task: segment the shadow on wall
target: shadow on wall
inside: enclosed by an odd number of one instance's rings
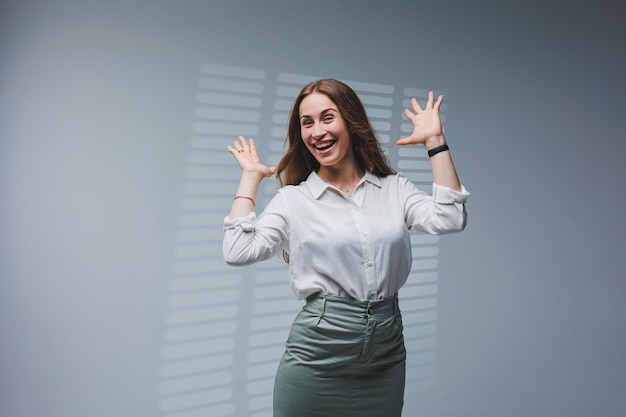
[[[226,267],[221,257],[222,234],[216,234],[230,206],[240,170],[223,151],[238,136],[271,138],[257,143],[263,159],[274,166],[282,156],[286,122],[293,100],[303,86],[317,77],[290,73],[269,74],[265,70],[210,64],[203,64],[199,80],[187,164],[172,290],[169,301],[159,386],[161,411],[171,416],[194,409],[196,413],[218,417],[244,414],[271,415],[273,381],[291,323],[301,305],[288,290],[287,266],[276,259],[246,268]],[[413,238],[414,264],[412,275],[400,296],[407,302],[404,311],[406,345],[409,353],[406,395],[432,388],[437,382],[437,273],[438,237],[414,234]],[[401,113],[411,98],[426,99],[427,90],[347,80],[363,101],[373,124],[393,163],[420,187],[430,189],[432,176],[427,155],[420,149],[399,148],[392,145],[391,138],[410,131],[410,122],[403,123]],[[262,208],[275,192],[276,185],[267,180],[259,201]],[[442,114],[445,120],[445,105]]]

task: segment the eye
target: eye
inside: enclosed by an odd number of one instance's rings
[[[327,115],[325,115],[323,119],[324,122],[329,122],[335,119],[334,115],[330,114]]]
[[[302,119],[301,125],[304,126],[308,126],[312,124],[312,121],[309,119],[304,119],[303,121]]]

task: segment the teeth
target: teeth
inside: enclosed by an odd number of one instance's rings
[[[334,141],[329,142],[319,143],[315,145],[316,149],[322,150],[328,148],[334,144]]]

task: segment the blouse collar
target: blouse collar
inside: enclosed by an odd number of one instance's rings
[[[305,182],[308,187],[311,191],[315,199],[318,199],[322,195],[325,190],[332,187],[328,182],[323,181],[315,171],[312,171],[309,175]],[[380,188],[381,184],[380,178],[376,176],[368,171],[367,170],[359,183],[366,181]]]

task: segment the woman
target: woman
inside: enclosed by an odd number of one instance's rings
[[[411,135],[397,141],[396,145],[424,145],[429,152],[434,179],[432,197],[417,189],[406,177],[390,168],[358,97],[350,87],[336,80],[324,79],[305,86],[294,102],[288,122],[288,149],[277,167],[268,167],[259,160],[253,139],[241,138],[228,148],[243,170],[229,216],[224,221],[224,258],[230,265],[247,265],[282,253],[289,264],[291,286],[297,298],[307,301],[294,321],[276,377],[274,389],[274,417],[401,416],[405,379],[405,352],[397,293],[409,276],[412,258],[408,230],[414,230],[434,234],[462,231],[466,223],[465,201],[469,195],[460,183],[443,133],[439,113],[442,95],[435,101],[431,91],[424,109],[412,98],[412,110],[406,109],[405,114],[415,127]],[[275,173],[282,186],[259,216],[254,213],[257,190],[263,179]]]

